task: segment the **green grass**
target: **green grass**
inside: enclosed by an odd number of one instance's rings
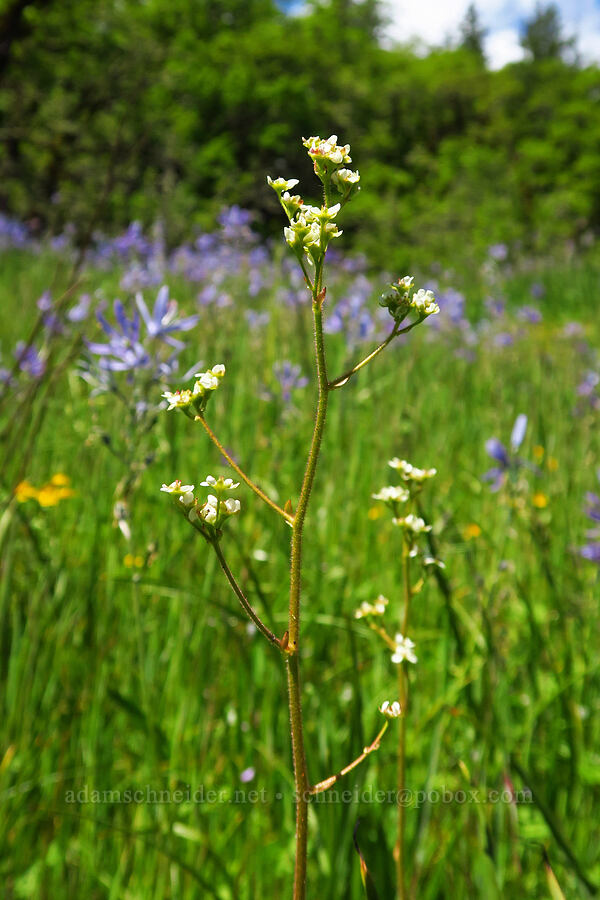
[[[594,267],[543,271],[545,319],[509,349],[482,347],[474,363],[456,357],[452,343],[416,332],[331,397],[328,426],[305,534],[303,678],[308,765],[313,782],[338,770],[361,751],[380,727],[379,703],[395,696],[396,671],[374,635],[352,615],[361,601],[382,593],[390,598],[389,625],[393,631],[400,609],[400,541],[386,514],[374,519],[372,492],[396,480],[386,461],[396,454],[439,471],[423,495],[452,591],[446,599],[431,579],[414,601],[412,630],[420,662],[411,671],[407,783],[412,790],[469,791],[533,788],[532,804],[435,802],[408,809],[409,872],[418,898],[547,898],[550,894],[544,868],[544,849],[566,897],[589,897],[582,876],[600,886],[598,806],[600,798],[598,570],[574,554],[587,526],[581,509],[585,490],[595,490],[600,451],[596,412],[575,413],[577,383],[590,364],[579,343],[560,334],[565,320],[580,317],[596,347],[599,333],[593,312]],[[39,486],[57,472],[66,472],[78,494],[55,507],[3,505],[0,604],[0,877],[4,897],[251,900],[291,895],[294,813],[285,680],[280,658],[248,625],[207,547],[157,490],[177,477],[197,484],[206,473],[226,472],[201,428],[177,413],[161,415],[150,439],[158,458],[144,473],[132,508],[133,545],[129,548],[111,521],[115,487],[123,473],[98,439],[100,431],[119,432],[123,415],[112,396],[94,400],[71,368],[32,397],[32,412],[13,441],[18,410],[11,400],[3,406],[3,488],[7,497],[23,476]],[[240,293],[239,306],[209,314],[193,334],[188,361],[226,362],[227,378],[209,408],[209,421],[243,466],[280,503],[297,500],[311,429],[313,387],[296,393],[297,414],[283,417],[278,406],[259,397],[275,360],[288,358],[307,366],[309,324],[265,298],[272,320],[261,333],[247,327]],[[363,798],[314,804],[310,821],[309,899],[354,900],[362,896],[353,828],[382,898],[393,896],[395,805],[375,799],[395,786],[394,728],[378,750],[340,786]],[[224,546],[230,564],[274,632],[286,628],[289,528],[242,488],[242,515],[230,524]],[[1,291],[4,350],[31,328],[36,300],[47,283],[66,284],[67,268],[56,274],[53,260],[4,253]],[[479,480],[490,464],[483,444],[492,434],[507,442],[516,415],[530,416],[523,456],[540,444],[545,456],[516,510]],[[145,790],[204,790],[204,802],[154,803],[77,802],[77,792]],[[332,376],[352,362],[339,335],[327,338]],[[517,275],[503,288],[512,304],[527,302],[528,276]],[[86,288],[103,284],[111,297],[117,275],[89,273]],[[184,308],[192,309],[193,289],[179,284],[175,292]],[[259,791],[257,802],[233,802],[239,789]],[[124,564],[128,552],[152,563],[136,569]],[[466,540],[464,527],[478,523],[482,535]],[[542,511],[531,503],[535,491],[549,498]],[[255,779],[243,786],[239,774],[252,765]]]

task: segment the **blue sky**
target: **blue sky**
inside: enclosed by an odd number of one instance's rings
[[[405,42],[415,38],[426,44],[442,44],[448,36],[455,39],[461,21],[471,0],[382,0],[390,21],[386,34],[387,40]],[[494,68],[499,68],[508,63],[521,59],[523,54],[519,44],[520,23],[531,14],[536,6],[535,0],[475,0],[484,27],[488,29],[485,48],[489,63]],[[576,35],[578,49],[584,60],[600,62],[600,0],[555,0],[561,14],[565,36]],[[280,0],[281,4],[301,14],[302,0]]]

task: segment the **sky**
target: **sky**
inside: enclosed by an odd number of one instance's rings
[[[448,36],[455,39],[470,0],[386,0],[385,4],[390,22],[386,30],[386,37],[390,40],[406,41],[417,37],[426,44],[442,44]],[[523,54],[519,43],[520,23],[535,10],[535,0],[477,0],[476,5],[482,24],[488,31],[485,43],[486,55],[491,68],[500,68],[506,64],[521,59]],[[578,49],[584,60],[600,62],[600,0],[554,0],[560,11],[564,37],[576,36]]]

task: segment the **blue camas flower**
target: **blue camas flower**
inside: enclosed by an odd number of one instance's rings
[[[87,342],[87,347],[91,354],[100,357],[99,364],[100,369],[114,372],[156,368],[158,374],[171,374],[176,367],[176,355],[185,347],[184,343],[172,337],[172,333],[188,331],[197,324],[200,316],[196,315],[177,320],[177,305],[175,301],[170,301],[168,287],[164,286],[160,289],[151,314],[140,293],[136,297],[136,309],[129,319],[122,303],[119,299],[114,301],[113,308],[116,324],[112,326],[101,312],[97,312],[97,318],[103,330],[109,339],[107,343]],[[155,341],[173,347],[175,351],[167,361],[159,356]],[[145,335],[142,331],[142,321],[145,327]]]
[[[488,439],[485,445],[488,455],[498,463],[482,476],[482,480],[492,482],[491,490],[496,492],[503,486],[507,478],[509,471],[518,469],[523,465],[523,461],[516,456],[516,452],[520,447],[525,437],[528,421],[526,414],[519,414],[516,419],[512,430],[509,449],[500,440],[495,437]]]

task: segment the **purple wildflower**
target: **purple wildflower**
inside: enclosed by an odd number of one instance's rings
[[[578,552],[580,556],[589,561],[595,562],[600,564],[600,496],[592,492],[587,492],[585,496],[586,504],[584,511],[585,515],[594,523],[595,527],[586,532],[586,537],[589,542],[581,547]],[[600,468],[597,473],[599,481],[600,479]]]
[[[488,455],[498,463],[482,476],[482,480],[491,482],[491,490],[496,493],[505,483],[510,469],[517,469],[524,463],[515,455],[524,440],[528,422],[526,414],[519,414],[516,419],[511,433],[510,448],[506,447],[500,440],[494,437],[487,440],[485,445]]]
[[[488,253],[490,257],[496,261],[500,262],[506,260],[508,253],[508,246],[504,243],[499,243],[491,245],[488,249]]]
[[[585,334],[585,330],[583,326],[580,322],[571,321],[565,324],[562,331],[563,336],[567,338],[576,337],[580,337]]]
[[[184,344],[170,336],[174,332],[188,331],[198,323],[200,317],[196,314],[182,319],[176,320],[178,309],[177,301],[169,300],[169,286],[163,285],[159,291],[151,315],[140,292],[136,296],[136,303],[146,326],[149,337],[160,339],[178,349],[182,349]]]
[[[77,304],[74,305],[67,313],[67,319],[73,323],[78,323],[83,321],[88,317],[92,298],[90,294],[83,294],[80,298]]]
[[[176,321],[177,305],[174,301],[169,301],[168,288],[162,287],[159,293],[151,314],[140,294],[136,298],[137,307],[131,318],[127,317],[124,307],[120,300],[115,300],[113,306],[116,323],[116,327],[110,324],[101,312],[97,312],[97,318],[105,333],[109,339],[107,343],[87,342],[88,350],[94,355],[100,357],[99,368],[113,372],[155,368],[157,375],[171,374],[176,368],[176,355],[185,345],[171,336],[173,332],[186,331],[194,327],[198,320],[199,316],[192,316]],[[174,348],[175,352],[169,359],[159,357],[155,347],[151,353],[150,346],[155,341],[161,342]],[[140,314],[146,328],[146,334],[142,336]]]
[[[35,378],[40,377],[45,371],[46,365],[45,361],[39,352],[31,345],[26,345],[23,341],[19,341],[15,346],[14,355],[16,360],[18,361],[19,369]]]
[[[494,346],[501,348],[512,346],[514,343],[514,336],[507,332],[501,332],[493,336],[493,342]]]
[[[270,320],[270,314],[268,311],[258,312],[252,309],[247,309],[245,312],[245,318],[250,328],[258,330],[266,326]]]
[[[301,375],[301,369],[299,365],[296,365],[286,360],[287,361],[276,362],[273,366],[273,372],[280,386],[282,400],[286,404],[291,403],[291,395],[293,390],[305,387],[308,383],[308,379]]]
[[[519,320],[533,324],[541,322],[543,318],[541,313],[537,308],[530,305],[525,305],[517,309],[516,315]]]
[[[255,777],[256,773],[254,767],[249,767],[245,769],[240,773],[240,781],[245,784],[251,782]]]

